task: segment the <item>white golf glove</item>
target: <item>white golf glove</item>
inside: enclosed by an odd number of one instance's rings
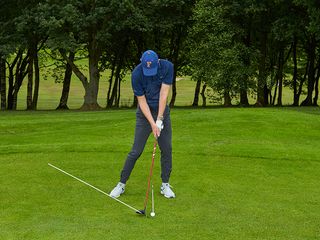
[[[159,119],[157,120],[156,121],[156,125],[158,128],[160,132],[162,132],[160,131],[164,128],[163,121]]]

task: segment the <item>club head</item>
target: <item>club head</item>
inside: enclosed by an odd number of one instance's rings
[[[140,210],[136,212],[137,214],[141,215],[145,215],[145,210]]]

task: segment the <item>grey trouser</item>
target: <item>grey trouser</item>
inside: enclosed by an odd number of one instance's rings
[[[120,182],[124,183],[128,180],[131,173],[137,160],[143,152],[145,145],[149,136],[152,131],[150,124],[138,106],[136,113],[136,123],[134,141],[132,148],[126,159],[121,175]],[[161,153],[161,174],[162,182],[167,183],[169,182],[169,180],[172,168],[172,132],[170,116],[170,110],[167,105],[163,115],[164,119],[163,121],[164,127],[158,139],[158,145],[160,149]],[[156,120],[158,112],[159,111],[150,109],[153,117]]]

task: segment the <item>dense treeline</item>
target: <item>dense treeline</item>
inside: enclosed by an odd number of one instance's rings
[[[190,38],[193,43],[191,58],[194,69],[193,76],[198,82],[198,93],[202,82],[216,90],[223,97],[225,105],[230,105],[232,96],[240,95],[240,104],[248,106],[248,94],[253,93],[257,95],[256,105],[260,106],[273,105],[282,105],[282,95],[283,85],[291,88],[294,94],[293,105],[299,105],[301,93],[305,88],[308,96],[300,103],[305,106],[317,105],[318,97],[318,88],[320,72],[320,2],[315,0],[261,0],[257,1],[245,0],[202,0],[197,3],[193,16],[194,22]]]
[[[241,105],[249,105],[248,94],[257,95],[256,106],[282,105],[282,95],[283,87],[291,87],[294,97],[292,101],[293,105],[317,105],[320,73],[320,2],[316,0],[261,0],[257,1],[243,0],[201,0],[197,1],[169,0],[156,1],[108,0],[34,0],[28,1],[2,0],[0,11],[0,79],[1,109],[16,110],[19,91],[23,81],[27,81],[27,109],[36,109],[41,81],[40,67],[49,62],[54,64],[60,73],[56,75],[58,81],[63,81],[63,87],[57,109],[67,109],[69,89],[72,73],[82,82],[85,93],[82,109],[95,109],[100,108],[97,102],[100,74],[107,69],[111,72],[107,92],[106,107],[119,107],[121,92],[121,83],[125,74],[136,65],[142,52],[147,49],[154,49],[159,55],[172,61],[175,66],[174,76],[181,74],[190,74],[195,81],[194,107],[198,105],[200,93],[205,106],[207,96],[205,88],[211,88],[215,94],[211,98],[224,100],[224,105],[231,105],[231,100],[237,96]],[[84,71],[77,61],[80,57],[87,59],[89,72]],[[176,93],[175,80],[170,105],[174,106]],[[299,99],[306,90],[306,99]],[[48,59],[40,58],[38,54],[44,54]]]

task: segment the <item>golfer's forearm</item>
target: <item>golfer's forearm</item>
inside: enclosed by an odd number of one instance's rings
[[[165,110],[167,102],[167,98],[169,93],[170,87],[170,85],[164,84],[162,84],[161,91],[160,90],[159,106],[158,115],[158,119],[163,117],[163,114]]]
[[[150,109],[146,101],[146,100],[145,96],[139,96],[137,97],[140,108],[144,115],[147,119],[149,121],[150,125],[155,124],[154,120],[151,113]]]

